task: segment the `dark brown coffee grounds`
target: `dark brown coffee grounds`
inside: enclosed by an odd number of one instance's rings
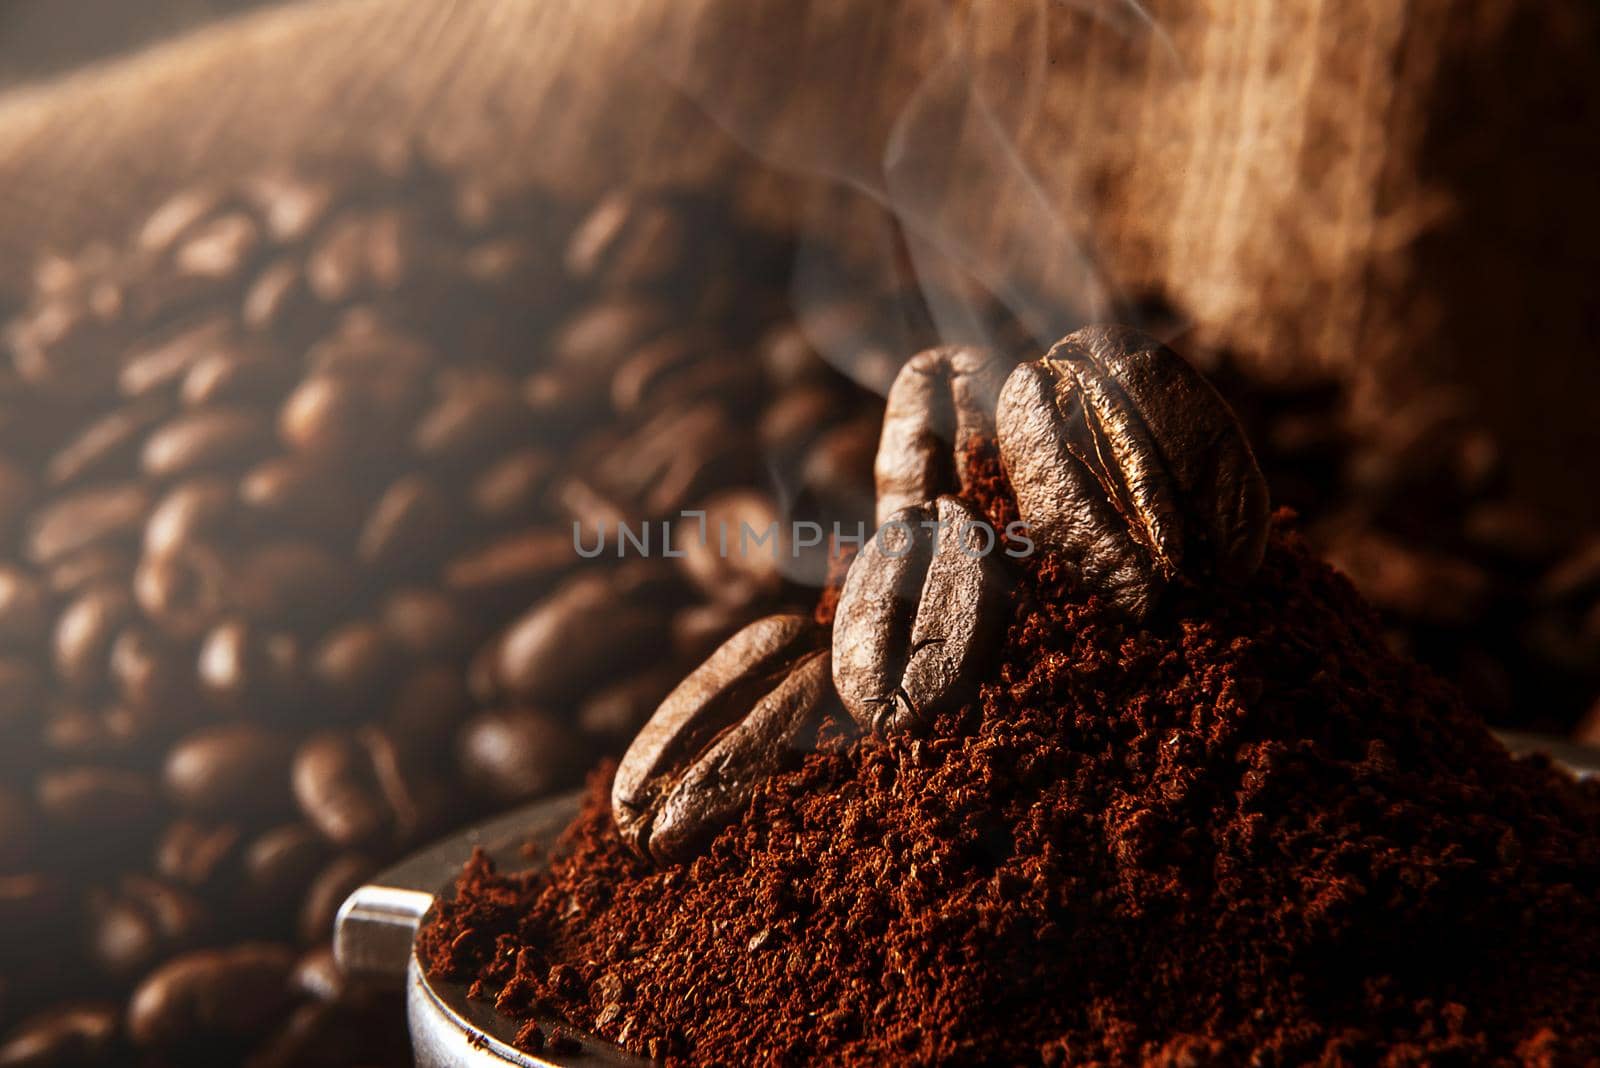
[[[1376,619],[1345,580],[1311,557],[1280,514],[1265,564],[1247,586],[1226,592],[1177,589],[1139,629],[1120,623],[1074,592],[1065,570],[1046,555],[1026,561],[1004,650],[977,702],[939,718],[925,737],[863,742],[838,732],[759,792],[744,817],[690,865],[659,871],[631,854],[613,831],[603,769],[545,875],[499,876],[478,856],[419,944],[430,973],[476,978],[478,991],[513,1016],[544,1007],[639,1052],[692,1063],[1440,1063],[1580,1064],[1600,1058],[1600,793],[1537,761],[1512,761],[1448,688],[1386,649]],[[993,519],[1005,517],[1004,483],[990,462],[984,502]]]

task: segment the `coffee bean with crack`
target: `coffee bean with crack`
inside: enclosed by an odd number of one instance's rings
[[[1133,618],[1144,617],[1167,582],[1180,574],[1238,580],[1253,572],[1263,557],[1270,513],[1266,483],[1236,417],[1195,368],[1165,346],[1131,328],[1096,325],[1063,338],[1044,358],[1013,370],[1002,391],[997,416],[997,434],[1003,463],[1033,540],[1058,550],[1080,569],[1084,585]]]
[[[897,510],[965,489],[960,457],[971,442],[994,433],[994,411],[1005,377],[1005,368],[993,354],[978,348],[950,346],[926,350],[911,358],[897,375],[887,397],[882,431],[874,465],[877,522],[882,525]]]
[[[1000,558],[996,533],[971,506],[957,498],[948,496],[894,512],[854,560],[840,593],[833,634],[833,679],[849,715],[864,729],[886,732],[913,730],[970,696],[1001,631],[1010,577]]]
[[[782,768],[814,722],[828,697],[829,653],[822,633],[803,615],[774,615],[756,621],[733,636],[669,694],[633,741],[619,765],[613,784],[612,807],[620,835],[641,855],[669,865],[690,859],[721,826],[737,817],[762,781]]]

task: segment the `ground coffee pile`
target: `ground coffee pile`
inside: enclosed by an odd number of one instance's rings
[[[1225,592],[1176,589],[1140,629],[1121,624],[1076,592],[1065,569],[1046,555],[1025,562],[1005,647],[978,701],[940,718],[922,739],[862,740],[824,731],[824,744],[759,793],[745,816],[690,865],[661,871],[633,856],[613,831],[604,771],[544,875],[501,877],[479,856],[420,943],[432,974],[474,978],[512,1016],[544,1008],[642,1053],[698,1063],[1265,1063],[1581,1062],[1600,1057],[1600,796],[1539,761],[1512,761],[1449,689],[1386,649],[1374,616],[1344,579],[1311,557],[1280,514],[1264,566],[1246,586]],[[1001,475],[986,457],[991,518],[1009,519]]]

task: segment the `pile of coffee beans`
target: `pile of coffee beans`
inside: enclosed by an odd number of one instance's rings
[[[596,757],[628,740],[676,679],[733,630],[760,614],[811,599],[801,563],[775,552],[725,553],[692,529],[847,516],[868,484],[879,400],[830,366],[782,308],[790,251],[781,241],[731,230],[707,198],[619,191],[584,205],[497,198],[409,162],[367,176],[271,173],[222,189],[183,189],[126,239],[43,260],[32,297],[7,329],[10,357],[0,374],[0,851],[0,1064],[407,1062],[399,1004],[345,984],[325,949],[334,913],[346,894],[390,860],[474,817],[577,784]],[[844,295],[823,316],[851,351],[888,351],[868,336],[878,311]]]
[[[497,194],[399,155],[373,168],[277,171],[177,193],[131,232],[40,258],[32,291],[19,296],[0,362],[0,930],[27,934],[0,940],[0,1063],[406,1063],[397,1001],[350,988],[325,951],[332,914],[351,887],[419,844],[490,811],[576,785],[597,756],[619,753],[680,679],[753,620],[808,612],[827,573],[826,532],[875,523],[874,469],[889,387],[906,356],[944,340],[919,384],[945,400],[888,418],[907,437],[905,470],[877,473],[880,486],[934,477],[949,453],[917,453],[919,435],[976,437],[963,397],[994,394],[1004,376],[973,375],[959,344],[981,339],[1009,366],[1040,354],[1000,312],[980,307],[981,338],[941,338],[914,284],[818,283],[813,248],[804,293],[794,287],[795,238],[735,227],[719,192],[614,190],[589,203]],[[1421,413],[1391,440],[1351,435],[1336,388],[1268,386],[1222,362],[1207,368],[1246,423],[1277,502],[1291,504],[1394,623],[1394,639],[1456,678],[1498,721],[1569,730],[1600,686],[1600,556],[1501,498],[1491,442],[1452,411]],[[656,808],[694,770],[697,751],[665,760],[647,776],[652,848],[669,849]],[[726,550],[717,533],[814,522],[818,543]],[[963,582],[961,570],[914,553],[907,581]],[[776,731],[806,694],[764,677]],[[811,664],[831,657],[809,629],[789,653]],[[710,692],[681,715],[705,725],[721,722]]]

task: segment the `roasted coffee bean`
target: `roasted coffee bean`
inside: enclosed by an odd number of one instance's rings
[[[784,460],[796,455],[839,420],[839,399],[835,391],[819,385],[804,385],[778,396],[763,410],[757,429],[762,446],[769,454]]]
[[[686,408],[670,409],[649,420],[616,448],[608,449],[598,465],[598,478],[602,485],[647,516],[669,515],[680,511],[694,495],[712,484],[731,481],[755,471],[752,453],[731,424],[727,413],[719,404],[704,402]]]
[[[287,983],[294,964],[294,953],[285,946],[260,943],[246,943],[229,948],[198,951],[176,958],[149,975],[134,992],[127,1009],[127,1031],[133,1042],[142,1047],[188,1046],[200,1042],[234,1042],[262,1032],[284,1010],[292,995]]]
[[[9,874],[26,866],[32,854],[36,838],[35,818],[31,808],[20,794],[4,786],[0,786],[0,875]]]
[[[823,634],[805,616],[769,616],[741,630],[669,694],[630,746],[617,769],[612,792],[612,811],[621,836],[640,854],[667,865],[689,859],[721,826],[738,815],[761,782],[782,768],[820,712],[828,694],[829,655]]]
[[[151,512],[144,528],[144,552],[151,557],[165,557],[199,544],[205,544],[223,532],[233,509],[233,490],[225,480],[215,476],[201,476],[179,483],[160,500]]]
[[[379,209],[369,212],[350,212],[336,222],[317,243],[307,262],[307,277],[313,292],[324,301],[334,303],[397,288],[414,265],[417,237],[410,230],[405,217],[393,210]]]
[[[53,455],[46,466],[46,479],[53,486],[67,486],[89,477],[112,477],[131,474],[130,455],[134,450],[130,447],[167,414],[168,405],[146,402],[124,406],[92,423]]]
[[[325,943],[331,936],[338,910],[346,898],[376,873],[377,867],[369,858],[358,854],[345,854],[335,859],[319,871],[305,891],[298,920],[298,929],[301,942],[307,944]]]
[[[393,685],[395,672],[399,665],[398,652],[378,623],[361,621],[342,626],[326,635],[313,651],[309,666],[309,675],[325,711],[333,718],[348,719],[356,718],[384,703]]]
[[[351,585],[351,573],[331,553],[307,541],[284,540],[259,544],[243,555],[233,569],[231,586],[232,600],[241,614],[250,620],[270,625],[291,625],[310,626],[328,619],[344,607]]]
[[[1473,564],[1444,553],[1413,549],[1370,530],[1351,529],[1330,537],[1324,542],[1327,560],[1347,575],[1377,607],[1406,619],[1445,624],[1477,618],[1484,611],[1491,592],[1487,575]]]
[[[238,497],[256,522],[274,524],[321,534],[355,529],[362,518],[362,498],[337,460],[321,455],[290,454],[266,460],[250,469],[239,482]]]
[[[297,337],[305,333],[308,321],[320,326],[313,304],[315,299],[311,293],[302,265],[294,257],[275,261],[260,272],[246,291],[241,304],[240,315],[242,324],[249,329],[261,331],[275,331]]]
[[[55,1009],[29,1018],[14,1028],[0,1049],[0,1068],[91,1068],[118,1063],[120,1048],[120,1018],[116,1008],[108,1005],[74,1005]]]
[[[896,512],[856,556],[845,579],[834,620],[833,679],[844,706],[863,729],[885,732],[909,731],[926,726],[934,716],[969,697],[1002,631],[1009,576],[999,557],[996,533],[968,504],[947,496]]]
[[[38,719],[45,692],[45,682],[39,669],[26,658],[0,657],[0,736],[32,723]]]
[[[284,811],[288,807],[291,746],[283,736],[255,725],[239,723],[207,728],[189,734],[173,747],[166,760],[163,775],[167,795],[175,804],[196,814],[256,815]]]
[[[548,527],[537,527],[504,535],[449,560],[443,567],[442,578],[445,588],[454,593],[500,603],[512,600],[524,601],[528,594],[535,593],[572,568],[579,560],[571,531]]]
[[[371,510],[361,530],[357,545],[357,558],[363,565],[396,574],[426,569],[450,539],[458,510],[430,480],[420,475],[405,475],[390,485]]]
[[[662,330],[670,318],[668,309],[658,302],[636,297],[617,297],[596,301],[582,308],[562,325],[552,340],[551,353],[556,365],[597,384],[604,382],[619,363]]]
[[[36,807],[54,835],[77,839],[73,844],[96,844],[108,842],[127,832],[145,832],[162,808],[154,782],[136,771],[107,767],[76,767],[47,771],[40,774],[36,784]]]
[[[197,637],[218,620],[228,605],[228,562],[212,547],[195,543],[186,546],[184,551],[160,555],[145,555],[133,574],[133,593],[146,617],[175,640],[188,640]]]
[[[103,685],[108,672],[110,647],[116,635],[133,616],[134,609],[132,601],[124,590],[111,586],[103,586],[82,595],[70,604],[58,619],[53,636],[53,658],[57,676],[70,691],[79,694],[92,694]]]
[[[278,424],[280,436],[292,448],[308,454],[325,458],[344,458],[370,455],[394,440],[399,424],[398,415],[378,394],[361,384],[329,373],[306,378],[285,400],[280,411]]]
[[[583,700],[578,710],[576,724],[584,734],[619,746],[632,738],[682,677],[682,671],[672,662],[663,662],[659,666],[641,671],[598,689]],[[727,637],[738,627],[733,627],[718,635],[719,639]]]
[[[150,490],[136,483],[114,483],[77,491],[57,499],[36,513],[30,525],[28,540],[28,558],[39,565],[49,565],[83,549],[113,541],[131,538],[143,524],[152,502]]]
[[[530,708],[511,708],[487,711],[476,716],[462,726],[459,742],[459,759],[463,782],[502,803],[536,798],[576,784],[588,762],[589,752],[567,725],[544,713]]]
[[[211,355],[230,351],[239,342],[233,335],[233,328],[227,317],[218,315],[208,318],[148,345],[137,348],[123,360],[119,375],[119,384],[122,392],[131,397],[142,397],[166,390],[185,376],[189,370]]]
[[[294,822],[264,831],[247,845],[242,858],[242,874],[239,894],[241,907],[271,915],[297,908],[308,888],[327,863],[330,853],[327,843],[307,824]]]
[[[540,449],[529,447],[516,450],[500,458],[480,473],[471,483],[469,501],[477,515],[491,523],[529,519],[540,509],[544,500],[544,491],[556,466],[552,455]]]
[[[777,504],[769,495],[755,490],[730,490],[707,499],[699,505],[700,516],[687,515],[675,526],[672,540],[677,559],[685,575],[707,599],[748,606],[774,597],[783,587],[783,554],[790,551],[790,540],[785,537]]]
[[[196,673],[200,689],[205,696],[226,708],[247,710],[260,714],[283,711],[294,704],[302,674],[302,651],[298,640],[293,634],[266,630],[236,619],[224,621],[208,631],[201,643],[197,658]]]
[[[179,392],[182,402],[193,409],[229,405],[255,404],[268,397],[276,399],[294,381],[290,367],[268,354],[240,347],[216,352],[195,363],[183,377]]]
[[[215,408],[194,411],[171,420],[156,429],[146,441],[141,456],[142,469],[151,477],[163,478],[186,474],[206,469],[231,466],[262,450],[267,442],[266,425],[256,413],[243,409]]]
[[[435,800],[427,795],[426,786],[404,763],[391,737],[375,727],[354,731],[321,733],[307,740],[295,755],[292,787],[302,813],[330,842],[346,847],[387,839],[403,842],[415,836],[436,813],[429,808]]]
[[[191,672],[180,651],[161,639],[154,631],[144,625],[129,625],[119,633],[110,648],[110,681],[122,704],[131,709],[157,712],[165,716],[175,716],[188,701]]]
[[[506,449],[527,432],[530,421],[530,412],[519,396],[514,383],[496,372],[482,371],[477,373],[457,375],[444,383],[440,396],[418,422],[412,436],[413,446],[419,455],[433,462],[443,464],[462,464],[482,460]]]
[[[466,614],[452,597],[439,591],[422,588],[399,588],[386,598],[380,610],[380,620],[386,634],[404,653],[419,657],[456,657],[469,651],[479,636],[477,623]]]
[[[0,646],[12,648],[35,646],[49,633],[51,602],[49,594],[42,583],[30,573],[11,565],[0,565]]]
[[[967,489],[962,460],[971,444],[994,434],[994,413],[1007,369],[994,354],[977,348],[945,347],[918,352],[898,373],[887,397],[882,431],[874,464],[876,492],[876,521],[880,525],[901,509]]]
[[[300,994],[318,1001],[329,1002],[338,1001],[348,993],[351,985],[347,976],[341,970],[330,947],[319,946],[302,955],[296,965],[290,981],[293,989]]]
[[[144,971],[159,960],[194,945],[207,931],[210,921],[206,908],[194,895],[178,887],[143,876],[125,876],[113,891],[105,891],[90,896],[90,958],[103,970],[114,977],[129,977]]]
[[[1000,399],[997,424],[1001,456],[1031,538],[1064,554],[1079,571],[1086,588],[1137,619],[1147,613],[1165,582],[1180,574],[1240,579],[1255,571],[1264,553],[1270,511],[1265,481],[1235,416],[1207,382],[1182,358],[1143,334],[1122,327],[1090,327],[1061,340],[1041,361],[1020,365],[1007,380]]]
[[[280,243],[296,242],[309,236],[327,216],[337,197],[337,191],[331,183],[292,172],[271,172],[254,177],[247,185],[246,196],[259,211],[268,237]]]
[[[659,637],[665,619],[656,605],[633,600],[620,590],[612,575],[591,572],[577,576],[513,622],[498,641],[497,676],[506,692],[533,703],[571,699],[603,671],[617,672],[636,662]]]
[[[163,833],[157,845],[155,855],[155,869],[158,874],[176,883],[200,890],[213,890],[231,876],[238,864],[242,838],[239,825],[230,823],[213,824],[185,818],[172,822]]]
[[[134,568],[134,556],[126,547],[109,545],[86,549],[65,558],[50,566],[45,574],[46,585],[51,593],[61,599],[71,599],[101,587],[121,585]]]
[[[573,278],[611,288],[634,288],[667,278],[680,261],[687,244],[686,226],[680,216],[661,200],[641,193],[619,192],[606,195],[574,232],[567,246],[564,261],[567,272]]]
[[[452,731],[470,712],[473,704],[460,668],[456,665],[424,663],[408,672],[400,683],[384,716],[384,721],[396,743],[410,752],[417,752],[423,747],[432,747],[448,739]]]

